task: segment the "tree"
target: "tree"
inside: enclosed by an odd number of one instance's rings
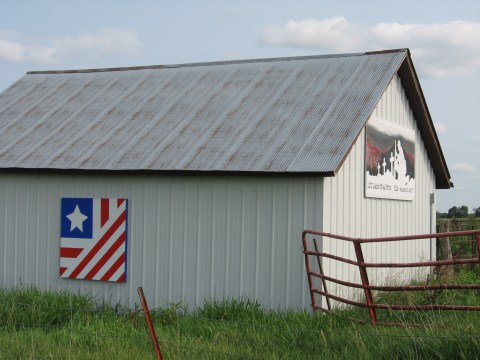
[[[449,209],[447,215],[448,213],[448,218],[454,218],[457,213],[458,209],[456,206],[454,206]]]
[[[448,217],[451,218],[463,218],[468,217],[468,207],[464,205],[460,207],[454,206],[448,210]]]
[[[474,208],[473,211],[475,217],[480,217],[480,207],[476,207],[478,208]]]
[[[437,219],[443,219],[448,217],[448,214],[446,213],[444,213],[437,211],[436,214]]]

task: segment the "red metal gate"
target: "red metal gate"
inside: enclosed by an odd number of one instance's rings
[[[376,303],[372,294],[372,290],[387,291],[419,291],[453,289],[480,289],[480,284],[465,284],[411,285],[397,286],[375,285],[370,284],[367,268],[404,268],[449,266],[461,264],[480,264],[480,230],[464,231],[419,235],[362,239],[336,235],[328,233],[309,230],[304,230],[302,236],[306,269],[311,299],[312,309],[327,312],[331,310],[331,299],[350,305],[368,309],[372,325],[406,325],[404,324],[377,321],[376,309],[400,310],[447,310],[480,311],[480,306],[450,305],[439,305],[435,304],[425,305],[396,305]],[[433,261],[402,263],[379,263],[365,262],[362,244],[388,242],[394,242],[410,240],[425,241],[437,238],[473,236],[477,248],[476,254],[470,258]],[[325,274],[322,264],[323,257],[358,267],[359,274],[361,279],[361,284],[342,280]],[[336,254],[332,254],[321,251],[318,244],[319,238],[323,242],[330,238],[351,243],[354,249],[356,260],[349,259]],[[363,289],[365,302],[356,301],[328,292],[328,282],[332,282],[345,287]],[[321,296],[326,298],[327,309],[321,305]],[[318,272],[313,270],[312,259],[314,267],[318,268]]]

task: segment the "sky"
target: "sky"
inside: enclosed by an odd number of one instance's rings
[[[348,1],[218,0],[191,1],[117,0],[32,0],[8,1],[0,1],[0,92],[5,90],[28,71],[153,65],[256,58],[313,55],[360,52],[389,49],[409,48],[443,151],[454,185],[454,189],[438,190],[436,200],[437,211],[445,212],[453,206],[468,206],[470,212],[480,205],[480,118],[477,107],[480,103],[480,1],[409,0],[397,1]]]

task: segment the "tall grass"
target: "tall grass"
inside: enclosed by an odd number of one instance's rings
[[[32,287],[9,290],[0,289],[0,359],[89,359],[144,358],[148,358],[151,354],[147,346],[144,330],[143,323],[137,319],[132,320],[127,314],[119,315],[117,310],[107,305],[98,303],[88,295],[80,294],[71,294],[67,292],[45,292]]]
[[[426,327],[378,327],[352,322],[349,317],[366,318],[365,311],[350,309],[340,310],[328,315],[306,311],[280,311],[266,310],[256,301],[244,298],[221,301],[206,301],[203,306],[187,311],[183,304],[173,304],[151,312],[162,350],[165,359],[381,359],[416,359],[420,358],[467,359],[477,358],[480,353],[480,314],[456,312],[435,312],[395,314],[383,314],[409,323],[411,316],[420,316]],[[88,296],[77,294],[42,292],[34,288],[0,290],[0,359],[154,359],[154,352],[141,311],[113,308],[96,302]]]
[[[49,328],[67,325],[78,312],[85,313],[91,312],[95,309],[95,304],[92,298],[86,295],[81,295],[73,296],[64,291],[56,293],[50,292],[42,292],[36,288],[32,287],[30,288],[19,288],[11,290],[0,289],[0,322],[2,326],[11,329],[13,328],[18,329],[24,327],[44,327]]]

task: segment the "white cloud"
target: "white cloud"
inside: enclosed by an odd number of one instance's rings
[[[55,64],[59,63],[58,59],[55,59],[55,49],[51,47],[30,45],[24,45],[17,40],[12,38],[13,33],[0,33],[0,60],[17,63],[22,62],[28,62],[36,64]]]
[[[32,44],[32,42],[26,39],[22,39],[19,35],[11,32],[0,32],[0,60],[4,60],[10,62],[28,62],[36,64],[60,64],[73,57],[89,57],[102,58],[107,56],[116,55],[135,57],[141,56],[143,54],[141,42],[133,29],[123,28],[105,28],[94,34],[85,34],[77,36],[66,36],[53,40],[47,45]]]
[[[438,133],[445,133],[447,132],[446,127],[444,124],[440,123],[436,122],[438,123],[434,123],[435,128]]]
[[[477,39],[480,35],[480,22],[452,21],[444,23],[424,24],[412,24],[384,23],[378,24],[371,29],[373,35],[383,46],[394,47],[400,44],[411,49],[412,55],[425,74],[436,77],[442,77],[459,73],[466,73],[473,68],[480,68],[480,44]]]
[[[39,46],[29,46],[26,50],[26,56],[25,61],[27,61],[36,64],[59,64],[62,62],[62,58],[57,55],[58,51],[55,47]]]
[[[0,59],[2,59],[11,62],[22,62],[25,58],[25,50],[23,46],[13,41],[8,40],[0,38]]]
[[[126,28],[107,28],[101,30],[99,33],[91,35],[86,34],[75,37],[69,36],[65,36],[55,40],[53,43],[55,48],[62,53],[71,54],[86,50],[92,50],[99,51],[104,54],[137,56],[142,54],[140,41],[136,35],[134,30]]]
[[[472,138],[474,141],[480,141],[480,135],[473,135]]]
[[[309,48],[324,48],[336,51],[349,51],[357,46],[356,45],[363,42],[361,32],[359,28],[351,23],[344,17],[335,17],[323,20],[311,19],[302,20],[298,21],[290,20],[283,26],[278,26],[272,25],[266,27],[261,38],[261,42],[265,44]]]
[[[351,23],[344,16],[321,20],[311,19],[297,21],[290,20],[282,26],[270,25],[265,28],[261,37],[261,42],[268,45],[299,47],[337,52],[361,51],[397,48],[410,48],[417,69],[427,76],[442,77],[457,74],[465,74],[480,67],[480,22],[456,21],[442,23],[424,24],[379,23],[369,28]]]
[[[456,163],[454,164],[453,165],[453,169],[460,172],[470,173],[475,171],[475,168],[471,165],[468,163]]]

